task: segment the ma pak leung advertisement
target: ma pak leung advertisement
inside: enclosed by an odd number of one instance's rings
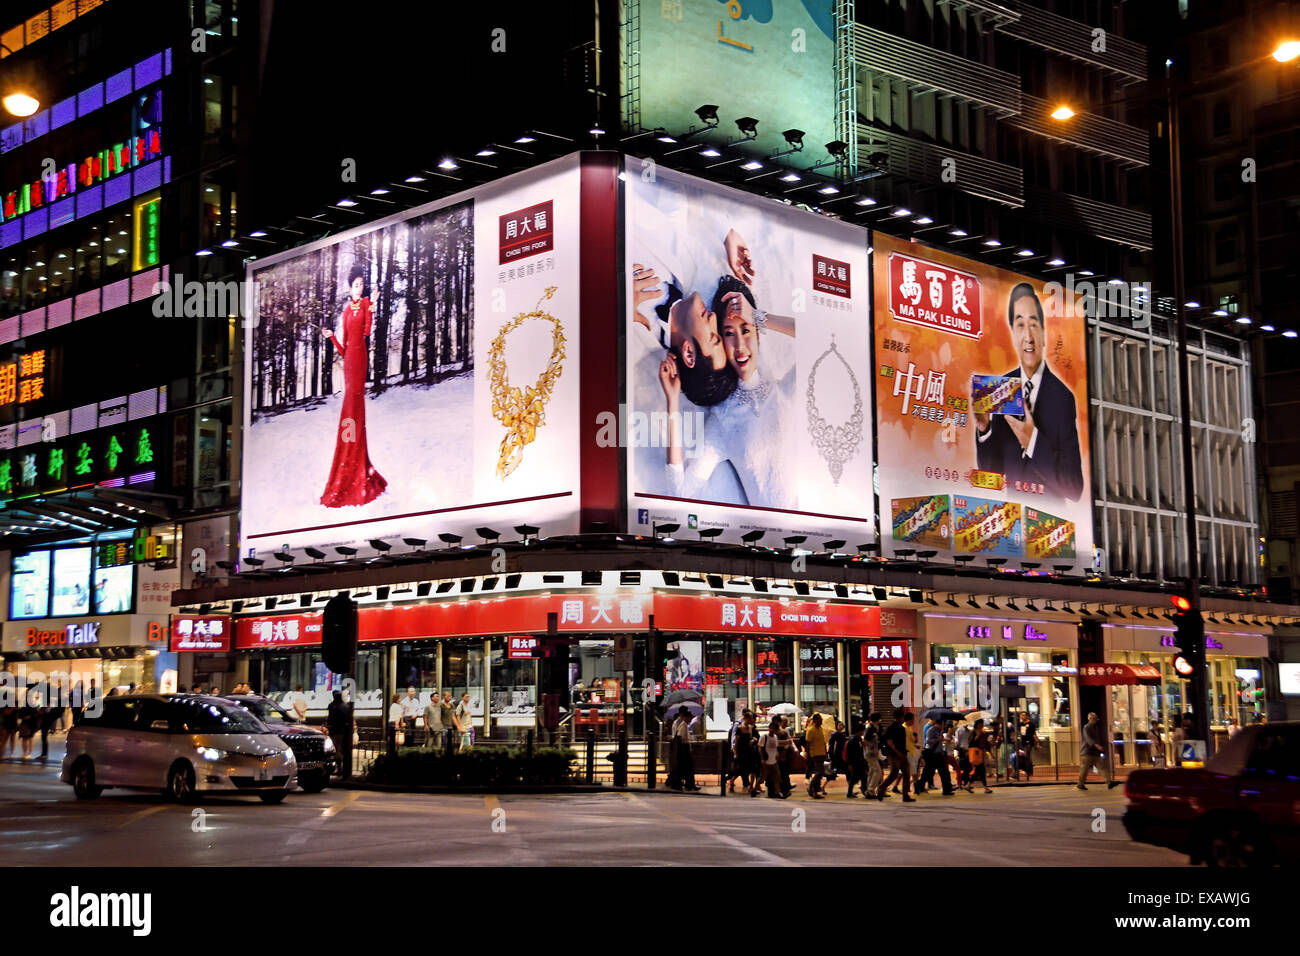
[[[437,532],[457,533],[475,541],[473,528],[490,523],[503,531],[522,522],[543,527],[545,535],[577,531],[578,395],[578,161],[575,156],[251,265],[248,276],[257,291],[255,313],[246,320],[245,437],[243,451],[242,553],[365,544],[370,538],[412,537],[436,541]]]
[[[626,169],[627,405],[625,409],[630,531],[650,533],[653,525],[678,524],[685,539],[704,529],[721,528],[720,541],[737,541],[749,531],[762,530],[767,544],[787,535],[867,541],[873,532],[869,320],[866,232],[839,222],[662,169],[646,175],[640,160],[629,158]]]
[[[1093,545],[1087,400],[1085,315],[1048,284],[922,246],[874,234],[876,384],[880,506],[886,555],[904,549],[1008,558],[1053,565],[1091,566]]]

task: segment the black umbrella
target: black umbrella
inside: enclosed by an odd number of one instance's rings
[[[666,711],[670,711],[681,705],[703,709],[701,702],[703,696],[698,692],[688,688],[679,688],[666,695],[661,704]]]
[[[925,711],[922,715],[922,718],[935,720],[941,723],[948,721],[960,722],[965,719],[965,715],[950,709],[944,708],[936,708]]]

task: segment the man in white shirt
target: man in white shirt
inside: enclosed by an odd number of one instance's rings
[[[423,713],[424,708],[420,700],[415,687],[407,687],[407,693],[402,702],[403,719],[408,736],[413,737],[417,720]]]

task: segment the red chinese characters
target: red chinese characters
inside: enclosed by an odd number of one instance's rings
[[[891,314],[900,321],[926,326],[974,339],[979,339],[982,333],[980,287],[978,279],[974,275],[893,251],[889,256],[889,303]]]

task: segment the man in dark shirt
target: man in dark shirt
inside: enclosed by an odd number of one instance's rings
[[[341,772],[345,779],[351,775],[352,741],[353,727],[352,704],[344,702],[341,690],[335,690],[331,701],[327,708],[327,727],[329,736],[333,742],[341,764]]]
[[[895,719],[884,732],[884,750],[890,765],[890,776],[882,783],[877,799],[883,799],[891,785],[901,777],[903,802],[915,802],[915,798],[911,796],[911,777],[907,754],[907,740],[913,715],[900,709],[895,712]]]

